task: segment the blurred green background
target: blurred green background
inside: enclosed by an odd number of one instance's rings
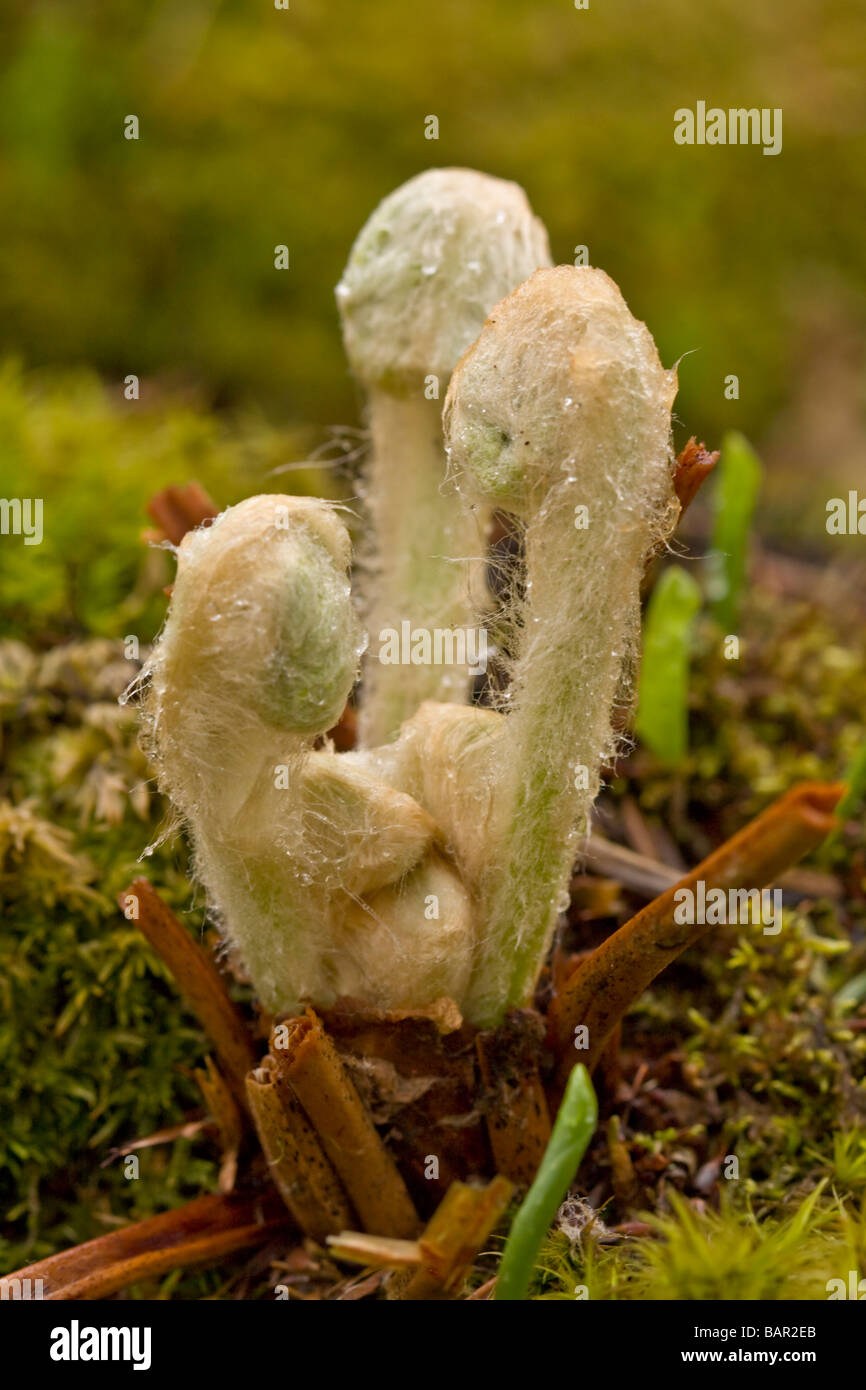
[[[864,476],[864,362],[866,358],[866,260],[861,213],[866,193],[866,11],[850,0],[726,0],[704,7],[687,0],[592,0],[585,11],[568,0],[443,0],[413,7],[391,0],[292,0],[288,11],[258,0],[5,0],[0,37],[0,153],[5,273],[0,278],[0,352],[24,365],[16,389],[5,378],[0,456],[6,495],[44,492],[50,509],[38,607],[52,607],[45,571],[132,563],[105,560],[101,511],[125,545],[153,486],[197,475],[225,503],[267,484],[267,469],[314,450],[335,426],[359,426],[362,401],[343,358],[333,292],[355,233],[383,194],[428,165],[469,165],[519,181],[549,228],[555,258],[567,262],[580,245],[619,282],[633,311],[650,325],[666,364],[681,359],[677,442],[693,431],[715,445],[727,427],[743,430],[770,465],[761,532],[821,550],[825,499]],[[765,157],[759,147],[676,146],[673,111],[697,103],[783,109],[783,153]],[[123,586],[111,586],[84,613],[85,625],[111,629]],[[33,576],[29,555],[5,590],[16,604]],[[94,371],[106,387],[102,425],[93,386],[68,368]],[[123,378],[141,376],[141,401],[123,401]],[[277,244],[290,247],[290,270],[273,268]],[[39,417],[45,413],[67,417],[58,438]],[[140,139],[123,138],[127,115],[139,117]],[[725,399],[725,377],[739,377],[739,400]],[[428,115],[439,118],[439,139],[424,139]],[[62,590],[78,623],[79,593]]]

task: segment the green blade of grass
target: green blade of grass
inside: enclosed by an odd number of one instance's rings
[[[846,821],[854,815],[866,796],[866,743],[864,743],[855,755],[842,777],[847,788],[836,808],[835,813],[837,824],[828,837],[825,845],[832,845],[840,840]]]
[[[847,981],[836,993],[833,997],[834,1008],[838,1012],[843,1012],[857,1007],[866,1000],[866,972],[862,972]]]
[[[744,436],[737,432],[729,432],[724,436],[713,502],[713,523],[710,554],[708,558],[709,572],[708,591],[714,615],[725,632],[735,633],[746,573],[749,533],[763,474],[760,460]]]
[[[665,570],[656,585],[649,603],[645,620],[644,645],[635,728],[640,739],[667,765],[676,766],[684,760],[688,745],[688,680],[690,647],[693,624],[701,603],[701,591],[693,578],[682,567],[674,566]]]
[[[846,770],[843,780],[847,785],[847,789],[837,807],[835,813],[838,821],[843,824],[845,819],[852,815],[860,803],[866,796],[866,743],[864,743]]]
[[[559,1206],[563,1199],[585,1152],[597,1124],[597,1104],[594,1090],[587,1069],[579,1063],[571,1072],[546,1151],[537,1175],[514,1219],[501,1262],[495,1292],[495,1300],[524,1300],[530,1283],[534,1262]]]

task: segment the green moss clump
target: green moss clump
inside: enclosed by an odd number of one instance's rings
[[[135,863],[149,836],[150,797],[140,793],[147,774],[135,742],[135,723],[115,702],[134,669],[117,645],[99,638],[39,656],[15,642],[0,643],[0,731],[4,736],[0,808],[0,891],[4,906],[0,951],[0,1207],[5,1212],[0,1241],[0,1269],[5,1271],[111,1229],[120,1220],[148,1216],[215,1188],[219,1156],[206,1137],[140,1150],[140,1178],[129,1180],[114,1147],[202,1113],[201,1097],[189,1073],[208,1051],[200,1028],[181,1003],[173,982],[136,927],[121,916],[113,897],[141,867]],[[199,928],[202,914],[191,912],[184,846],[167,842],[151,857],[152,870],[164,894]]]
[[[192,401],[159,397],[126,402],[119,384],[111,395],[90,371],[67,372],[39,379],[10,362],[0,367],[0,462],[5,496],[44,499],[43,541],[33,548],[11,538],[3,544],[1,634],[44,645],[92,633],[116,638],[134,635],[144,645],[160,628],[165,608],[164,589],[173,577],[171,555],[141,543],[147,501],[160,488],[195,478],[221,507],[255,492],[281,491],[281,479],[273,471],[304,454],[299,435],[273,429],[260,420],[232,426]],[[292,470],[292,487],[298,493],[328,491],[329,481],[312,468]]]
[[[589,1224],[576,1242],[560,1229],[551,1235],[539,1259],[533,1296],[541,1301],[586,1298],[593,1300],[826,1300],[829,1280],[840,1277],[847,1284],[849,1270],[862,1269],[866,1237],[866,1204],[860,1209],[831,1200],[822,1184],[788,1212],[759,1221],[751,1209],[726,1200],[719,1211],[698,1211],[679,1197],[672,1197],[670,1214],[651,1218],[652,1238],[617,1237],[604,1227],[599,1231]]]

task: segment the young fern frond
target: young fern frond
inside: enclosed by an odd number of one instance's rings
[[[369,619],[373,626],[450,626],[474,618],[458,563],[481,544],[471,509],[510,511],[523,531],[525,578],[504,613],[509,683],[499,711],[440,701],[447,695],[468,699],[467,673],[432,665],[368,666],[363,722],[367,746],[346,755],[315,744],[339,716],[356,678],[363,643],[348,590],[349,536],[333,507],[307,499],[262,496],[241,504],[184,540],[168,622],[148,667],[145,723],[158,777],[191,829],[199,873],[266,1006],[285,1010],[351,996],[379,1008],[417,1008],[448,995],[470,1022],[489,1027],[532,999],[605,762],[614,753],[613,711],[628,689],[637,649],[639,588],[647,557],[669,532],[677,513],[668,440],[676,377],[662,368],[649,331],[632,317],[615,284],[599,270],[572,267],[538,270],[496,305],[473,345],[464,351],[492,302],[547,256],[546,238],[517,186],[461,170],[433,170],[397,190],[372,216],[353,249],[340,292],[349,358],[370,389],[375,451],[369,480],[380,567]],[[468,507],[439,485],[444,442],[423,382],[431,374],[447,381],[461,353],[444,409],[452,478]]]
[[[498,1022],[507,1007],[527,1004],[547,952],[581,837],[585,835],[602,768],[617,748],[611,714],[628,686],[639,639],[639,588],[647,557],[671,531],[678,512],[671,474],[670,413],[676,389],[676,374],[663,370],[649,330],[632,317],[615,283],[598,269],[564,266],[537,272],[493,310],[479,338],[462,360],[449,388],[444,417],[452,471],[463,495],[513,512],[523,528],[526,586],[511,604],[511,679],[503,702],[509,712],[491,741],[488,764],[494,824],[479,888],[481,942],[470,1006],[473,1017],[487,1024]]]
[[[372,535],[365,561],[370,588],[365,615],[371,637],[360,723],[362,745],[369,747],[388,742],[425,699],[465,701],[470,686],[467,665],[386,665],[377,660],[381,632],[400,632],[402,621],[427,630],[465,627],[475,619],[469,588],[483,588],[484,511],[476,517],[456,506],[443,491],[445,468],[440,405],[455,365],[475,338],[492,306],[536,269],[551,263],[546,233],[518,185],[465,169],[431,169],[406,182],[380,204],[359,233],[337,291],[348,358],[368,394],[371,453],[366,488]]]
[[[412,1007],[443,994],[462,995],[472,962],[468,898],[455,871],[440,854],[436,823],[414,800],[326,750],[314,750],[314,741],[336,721],[354,682],[363,644],[348,586],[349,538],[333,507],[308,499],[266,495],[223,512],[211,528],[191,533],[182,543],[169,617],[144,674],[146,690],[143,712],[147,745],[162,789],[168,793],[190,829],[199,873],[230,940],[236,945],[264,1004],[271,1009],[293,1010],[305,999],[325,1006],[341,995],[360,994],[381,1007]],[[435,892],[441,905],[437,933],[425,933],[424,895]]]

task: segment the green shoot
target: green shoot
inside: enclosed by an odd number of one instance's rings
[[[763,470],[759,459],[745,437],[738,432],[730,432],[724,437],[714,497],[714,514],[711,547],[709,594],[716,619],[725,632],[735,632],[737,624],[741,597],[745,581],[749,532],[762,479]]]
[[[688,748],[688,680],[691,637],[695,618],[701,605],[701,591],[692,576],[682,567],[674,566],[665,570],[656,584],[648,605],[644,628],[644,652],[640,679],[638,708],[635,725],[638,736],[666,765],[674,767],[682,763]]]
[[[866,795],[866,743],[864,743],[852,760],[843,778],[847,785],[847,789],[836,809],[836,814],[840,827],[854,812]],[[831,839],[837,837],[838,830],[831,835]]]
[[[544,1239],[582,1159],[597,1124],[597,1103],[595,1093],[586,1068],[579,1063],[571,1072],[548,1146],[537,1175],[515,1218],[506,1244],[495,1291],[495,1300],[524,1300],[529,1287],[534,1263]]]

